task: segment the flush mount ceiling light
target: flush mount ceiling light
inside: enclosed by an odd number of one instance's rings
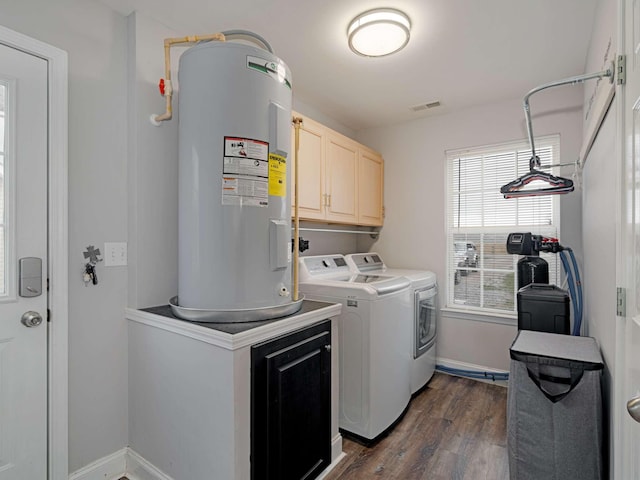
[[[352,51],[362,56],[377,57],[392,54],[402,49],[409,41],[411,24],[408,16],[399,10],[384,8],[367,11],[359,15],[350,22],[347,32],[349,45]]]

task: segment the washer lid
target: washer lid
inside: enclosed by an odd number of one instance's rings
[[[341,279],[338,281],[347,283],[354,287],[367,285],[375,290],[379,296],[399,291],[411,285],[408,279],[400,276],[365,274],[355,274],[346,279]]]
[[[344,279],[339,280],[352,283],[375,283],[391,279],[394,277],[386,275],[366,274],[357,274]]]
[[[333,278],[311,279],[299,282],[299,290],[312,300],[316,296],[331,297],[339,299],[347,299],[376,300],[390,294],[407,291],[411,285],[408,279],[401,277],[388,277],[384,279],[360,281],[356,281],[357,274],[347,278]]]
[[[384,274],[399,276],[403,276],[410,280],[413,287],[416,288],[435,285],[437,278],[435,273],[430,271],[422,270],[399,269],[388,268],[384,270]]]
[[[404,276],[410,280],[414,288],[420,288],[436,284],[436,277],[435,273],[425,270],[404,269],[388,268],[382,259],[380,255],[374,252],[368,253],[347,254],[344,259],[354,272],[364,273],[371,275]]]

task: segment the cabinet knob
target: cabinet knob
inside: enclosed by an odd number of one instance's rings
[[[324,346],[325,350],[327,351],[331,351],[331,346],[332,345],[328,344]]]

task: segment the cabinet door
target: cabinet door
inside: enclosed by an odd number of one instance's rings
[[[358,193],[357,176],[358,152],[358,144],[345,137],[329,133],[326,140],[327,144],[326,157],[327,179],[327,207],[326,220],[344,223],[357,223],[357,197]]]
[[[299,148],[299,169],[298,178],[299,214],[301,218],[321,220],[325,218],[324,194],[325,186],[324,148],[324,128],[319,124],[303,116],[303,123],[300,129]],[[292,168],[291,187],[292,206],[295,206],[294,192],[295,184],[295,129],[292,129],[292,137],[291,162]]]
[[[252,348],[252,428],[251,479],[256,480],[310,480],[315,478],[331,463],[331,343],[330,320]]]
[[[383,197],[384,165],[382,157],[375,152],[363,149],[361,149],[359,154],[358,175],[358,223],[364,225],[381,226],[383,223]]]

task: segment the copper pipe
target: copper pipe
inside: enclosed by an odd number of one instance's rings
[[[225,36],[221,33],[198,36],[189,36],[173,38],[168,38],[164,40],[165,68],[165,92],[164,94],[166,101],[165,113],[151,116],[151,121],[154,125],[159,126],[161,121],[171,120],[172,116],[172,102],[173,90],[171,80],[170,48],[175,45],[187,45],[205,41],[226,41]]]
[[[299,180],[299,135],[300,127],[304,121],[299,117],[293,117],[292,121],[294,126],[295,137],[294,158],[294,167],[295,171],[294,180],[294,223],[293,268],[293,301],[297,301],[299,296],[298,288],[299,258],[299,200],[298,196]]]

